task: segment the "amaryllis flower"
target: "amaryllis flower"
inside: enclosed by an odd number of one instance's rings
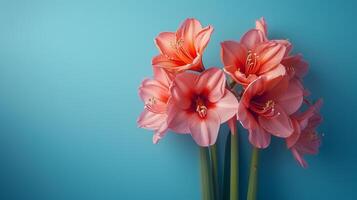
[[[317,154],[321,143],[320,138],[316,130],[317,126],[321,123],[322,119],[319,113],[320,108],[322,104],[322,100],[318,100],[315,104],[309,107],[308,110],[302,113],[296,113],[290,117],[294,125],[294,131],[292,135],[288,138],[286,140],[287,147],[290,149],[294,157],[302,167],[307,167],[307,164],[303,157],[305,153],[313,155]]]
[[[221,55],[222,61],[225,65],[224,69],[227,74],[229,74],[234,81],[240,84],[244,87],[246,87],[252,82],[261,76],[265,75],[272,77],[280,76],[286,73],[284,66],[280,64],[286,52],[286,46],[277,41],[266,41],[264,33],[256,29],[252,29],[244,34],[240,41],[241,42],[231,41],[225,41],[221,43]]]
[[[187,72],[177,75],[172,85],[171,90],[172,95],[170,100],[168,112],[168,119],[169,127],[176,132],[181,133],[190,133],[197,144],[201,146],[206,146],[213,145],[216,141],[220,124],[225,122],[237,114],[237,110],[238,102],[235,96],[230,91],[226,89],[226,79],[223,71],[217,68],[211,68],[200,74]]]
[[[285,66],[288,75],[292,78],[297,78],[301,79],[307,73],[308,69],[308,62],[304,61],[301,54],[291,55],[290,55],[292,48],[292,47],[291,43],[286,40],[272,40],[274,41],[282,44],[286,46],[286,51],[284,57],[281,62],[281,64]],[[268,37],[267,24],[264,18],[263,17],[256,21],[256,29],[263,33],[263,40],[265,41],[269,41]]]
[[[154,130],[153,142],[156,143],[163,137],[168,129],[167,120],[167,104],[170,97],[170,93],[169,88],[172,82],[173,77],[164,70],[160,68],[154,68],[154,79],[145,79],[142,83],[139,88],[139,95],[144,103],[145,105],[144,110],[139,117],[137,121],[139,127],[144,128],[151,130]]]
[[[275,78],[270,80],[266,77],[261,77],[250,84],[248,86],[244,92],[239,103],[238,115],[237,116],[244,128],[248,129],[249,133],[249,140],[255,147],[262,148],[266,148],[270,143],[271,135],[283,138],[286,138],[293,134],[294,131],[292,122],[289,117],[289,116],[297,111],[301,105],[303,100],[303,92],[300,83],[294,79],[289,80],[285,75],[283,78]]]
[[[163,32],[158,35],[155,40],[157,46],[160,52],[160,55],[153,57],[152,64],[157,67],[161,67],[171,72],[178,73],[187,70],[203,71],[204,67],[202,63],[202,56],[205,49],[210,39],[211,33],[213,32],[213,28],[209,26],[203,28],[198,20],[190,18],[185,20],[178,30],[175,32]]]

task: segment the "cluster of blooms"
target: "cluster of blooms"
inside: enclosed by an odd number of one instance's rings
[[[220,125],[225,122],[234,122],[238,119],[243,127],[248,130],[250,143],[258,148],[265,148],[269,146],[272,135],[286,140],[287,147],[291,150],[297,161],[305,168],[306,164],[303,158],[303,154],[316,154],[320,145],[320,139],[315,129],[321,121],[319,110],[323,101],[319,100],[312,105],[306,98],[310,93],[302,86],[302,79],[308,70],[308,65],[302,58],[301,54],[291,55],[292,44],[286,40],[269,40],[265,20],[262,18],[256,21],[256,27],[245,33],[239,41],[225,41],[221,43],[221,58],[224,66],[223,70],[215,67],[205,69],[202,60],[203,53],[209,41],[213,30],[212,26],[202,27],[199,21],[195,19],[186,19],[176,32],[161,32],[154,41],[159,50],[159,54],[153,58],[152,62],[154,77],[143,81],[139,89],[139,94],[145,105],[144,110],[138,120],[139,127],[154,130],[153,142],[157,143],[165,134],[168,130],[183,134],[190,134],[199,146],[210,146],[216,142]],[[225,73],[233,80],[232,84],[227,84]],[[238,86],[238,90],[234,86]]]

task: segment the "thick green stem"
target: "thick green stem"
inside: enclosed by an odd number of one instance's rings
[[[249,181],[248,188],[247,196],[247,200],[256,200],[257,194],[257,190],[258,172],[258,168],[259,152],[258,148],[254,147],[253,146],[252,153],[250,169]]]
[[[230,178],[230,200],[238,200],[239,198],[239,167],[238,169],[239,163],[239,154],[238,134],[236,133],[231,135],[231,149],[230,156],[231,154]]]
[[[212,165],[213,184],[215,195],[214,193],[215,199],[217,199],[218,200],[220,196],[219,186],[218,179],[218,168],[217,151],[217,145],[215,144],[210,147],[210,152]]]
[[[214,193],[213,184],[212,173],[210,164],[211,164],[209,152],[209,149],[206,147],[200,147],[200,160],[201,176],[202,196],[202,200],[214,200]]]

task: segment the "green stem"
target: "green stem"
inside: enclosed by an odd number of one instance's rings
[[[252,152],[251,162],[250,169],[249,181],[248,188],[247,196],[247,200],[256,200],[257,192],[258,171],[258,169],[259,151],[257,147],[253,147]]]
[[[214,189],[215,195],[214,193],[215,199],[217,199],[218,200],[220,196],[219,188],[218,177],[218,168],[217,151],[217,145],[215,144],[211,146],[210,147],[210,152],[212,165],[213,182]]]
[[[200,160],[201,176],[202,196],[202,200],[214,200],[213,183],[211,168],[210,163],[209,149],[206,147],[200,147]]]
[[[239,161],[239,152],[238,146],[239,148],[238,139],[238,134],[236,133],[231,135],[231,151],[230,153],[231,157],[230,176],[230,200],[238,200],[239,198],[239,167],[238,169]]]

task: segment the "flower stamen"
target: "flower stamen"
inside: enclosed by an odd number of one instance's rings
[[[246,71],[246,74],[252,74],[256,73],[256,72],[258,68],[258,56],[255,52],[254,54],[250,49],[248,52],[248,53],[245,66],[247,67],[245,67]]]
[[[196,101],[196,111],[201,118],[205,118],[207,114],[207,107],[205,106],[203,101],[201,100],[203,99],[198,98]]]

